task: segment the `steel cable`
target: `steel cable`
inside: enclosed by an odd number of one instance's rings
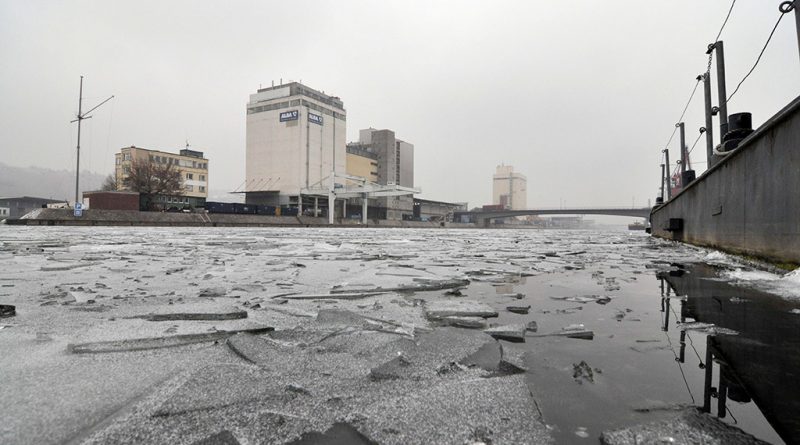
[[[782,19],[786,13],[794,9],[794,0],[792,2],[783,2],[779,8],[781,13],[758,56],[754,64],[748,72],[738,84],[734,91],[728,97],[725,102],[727,104],[733,97],[747,78],[751,75],[760,61],[777,28]]]

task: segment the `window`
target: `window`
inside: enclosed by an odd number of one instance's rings
[[[199,180],[201,181],[205,181],[205,175],[199,175]]]
[[[154,161],[154,157],[153,155],[149,155],[149,161],[152,162]]]
[[[193,180],[193,174],[191,173],[187,173],[186,175],[186,179],[189,180]]]
[[[197,164],[196,161],[192,161],[192,166],[193,168],[197,168]]]
[[[128,161],[131,160],[131,154],[129,153],[125,153],[124,156],[124,160]]]
[[[121,160],[118,156],[116,159],[116,165],[120,165],[121,164]]]
[[[199,192],[205,192],[205,186],[199,186]]]
[[[185,188],[186,191],[193,192],[193,188],[194,189],[192,185],[186,185]]]

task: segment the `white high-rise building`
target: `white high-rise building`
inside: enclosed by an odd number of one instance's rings
[[[500,165],[496,167],[496,172],[493,177],[493,204],[502,206],[505,208],[515,210],[523,210],[527,208],[527,180],[525,175],[513,171],[513,166]]]
[[[260,89],[251,95],[247,108],[246,133],[246,181],[244,187],[247,203],[263,205],[292,205],[297,204],[301,189],[328,186],[332,171],[343,174],[346,169],[346,112],[340,99],[312,89],[296,81],[287,84]]]

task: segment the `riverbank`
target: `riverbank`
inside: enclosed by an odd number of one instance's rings
[[[367,224],[362,224],[360,220],[350,219],[337,219],[333,225],[329,224],[327,218],[304,216],[281,216],[238,214],[164,212],[150,212],[88,209],[79,217],[75,217],[71,209],[38,209],[18,219],[6,220],[6,224],[13,225],[44,226],[139,226],[162,227],[392,227],[415,228],[474,228],[475,224],[467,223],[377,220],[368,220]]]

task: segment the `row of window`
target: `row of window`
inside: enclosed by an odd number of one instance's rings
[[[154,155],[149,155],[149,160],[152,162],[164,164],[174,165],[182,167],[191,168],[207,169],[207,163],[194,161],[184,160],[170,157],[166,156]]]
[[[189,180],[194,180],[194,174],[192,173],[186,173],[186,179]],[[199,181],[204,181],[206,180],[206,176],[204,175],[198,175],[199,179]]]
[[[286,101],[278,103],[248,108],[246,113],[252,114],[286,108],[299,106],[301,105],[326,115],[334,117],[341,120],[346,120],[346,115],[336,112],[335,112],[311,102],[304,100],[294,100],[290,101]]]
[[[188,204],[189,202],[189,198],[187,197],[178,197],[172,196],[168,197],[163,195],[158,197],[158,201],[162,202],[175,203],[181,203]]]
[[[194,190],[194,186],[192,185],[185,185],[184,188],[186,191],[193,192]],[[206,191],[206,187],[204,186],[198,186],[198,190],[200,193],[204,193]]]

